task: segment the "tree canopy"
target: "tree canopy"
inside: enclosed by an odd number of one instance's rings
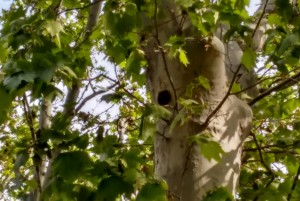
[[[154,104],[147,89],[147,60],[143,43],[146,37],[152,37],[153,29],[150,22],[155,22],[160,15],[164,15],[163,0],[14,0],[8,10],[3,10],[0,19],[1,24],[0,41],[0,190],[0,199],[65,200],[114,200],[161,201],[175,198],[168,193],[168,185],[164,180],[156,178],[154,174],[154,152],[153,143],[156,132],[156,123],[158,119],[170,119],[170,111],[164,107]],[[246,94],[247,89],[243,89],[238,82],[237,74],[227,96],[238,96],[252,107],[254,117],[251,132],[247,137],[243,148],[240,178],[238,191],[234,196],[236,200],[269,200],[296,201],[300,199],[300,59],[300,2],[283,0],[270,1],[272,5],[270,11],[262,3],[260,11],[251,16],[246,9],[250,0],[221,0],[211,1],[175,0],[176,4],[184,11],[178,17],[189,16],[193,25],[203,37],[211,37],[222,24],[229,27],[222,39],[225,44],[236,40],[243,50],[242,63],[247,71],[255,73],[255,86],[259,91],[257,95],[252,97]],[[159,44],[168,57],[177,59],[188,68],[189,59],[184,48],[190,36],[174,35],[164,44]],[[220,160],[223,151],[219,144],[210,140],[209,134],[197,139],[203,155],[210,160]],[[184,124],[191,114],[202,110],[201,105],[188,98],[181,97],[179,104],[186,108],[187,113],[180,113],[172,119],[171,125]],[[205,200],[233,200],[232,196],[222,187],[206,196]],[[199,76],[198,84],[209,90],[209,80]],[[256,39],[253,34],[265,26],[263,38]],[[263,45],[257,49],[251,46],[253,40],[263,40]],[[193,91],[194,85],[190,84],[187,89]]]

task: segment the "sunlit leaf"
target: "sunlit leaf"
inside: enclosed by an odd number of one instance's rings
[[[182,64],[184,64],[184,66],[187,66],[189,63],[187,56],[185,51],[181,49],[177,50],[179,51],[179,59]]]
[[[198,83],[207,90],[210,90],[211,86],[210,81],[205,77],[201,75],[197,78]]]
[[[240,92],[241,90],[241,88],[240,84],[235,83],[232,85],[231,92],[232,93]]]
[[[43,25],[46,29],[49,34],[53,37],[58,35],[58,34],[64,30],[62,24],[60,22],[52,20],[47,20],[49,21],[46,21]]]

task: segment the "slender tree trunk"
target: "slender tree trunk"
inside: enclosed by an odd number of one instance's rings
[[[177,124],[174,129],[170,129],[171,122],[162,120],[158,123],[155,144],[155,173],[157,177],[167,180],[171,200],[192,201],[202,200],[208,192],[220,187],[225,187],[234,195],[237,187],[240,170],[242,145],[245,138],[250,132],[252,116],[251,108],[245,103],[234,96],[229,95],[225,65],[226,53],[223,43],[216,37],[204,38],[196,34],[185,16],[177,17],[181,11],[174,5],[173,1],[163,1],[164,12],[156,16],[165,16],[161,18],[156,18],[154,25],[154,37],[145,38],[146,43],[145,50],[148,63],[148,86],[154,103],[159,104],[170,110],[175,118],[184,112],[185,123]],[[162,47],[167,41],[169,37],[177,34],[190,37],[184,47],[190,64],[186,67],[176,58],[170,58]],[[220,161],[210,160],[203,156],[200,145],[191,141],[190,138],[199,136],[206,133],[212,134],[212,139],[220,144],[224,152]],[[182,97],[196,100],[203,109],[198,113],[188,113],[177,101]],[[190,96],[185,96],[189,85],[196,82],[198,76],[203,76],[209,80],[211,86],[209,90],[196,84]],[[240,68],[238,66],[232,78],[235,78]]]
[[[69,90],[65,100],[64,109],[63,113],[64,117],[68,119],[66,127],[69,127],[73,118],[75,115],[75,108],[77,101],[79,93],[80,88],[80,84],[79,80],[74,79],[71,87]],[[84,40],[88,39],[97,24],[101,7],[102,1],[98,0],[93,0],[91,4],[90,11],[86,28],[85,36]],[[61,151],[60,149],[56,148],[51,151],[51,158],[47,159],[48,164],[43,163],[41,169],[43,170],[43,174],[40,178],[42,179],[41,186],[43,192],[46,189],[52,177],[52,166],[53,162],[57,157]],[[40,129],[49,129],[51,125],[51,116],[52,100],[45,98],[41,107],[40,118],[39,123],[40,121]],[[40,200],[39,192],[34,200]]]

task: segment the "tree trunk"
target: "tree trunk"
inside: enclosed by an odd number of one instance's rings
[[[192,201],[201,200],[208,192],[220,187],[224,187],[234,195],[237,187],[240,170],[242,145],[245,138],[250,132],[252,112],[249,106],[234,96],[229,95],[225,64],[225,49],[223,43],[216,37],[203,38],[194,31],[187,18],[181,27],[182,21],[185,16],[179,15],[181,11],[171,2],[163,1],[164,13],[160,13],[156,16],[165,16],[155,20],[154,29],[154,37],[145,38],[145,50],[148,63],[148,87],[154,103],[159,104],[170,110],[174,118],[186,109],[177,102],[181,97],[196,100],[203,109],[202,112],[190,114],[186,112],[185,123],[176,125],[174,129],[170,129],[171,121],[162,120],[158,123],[155,144],[155,173],[158,178],[165,179],[169,187],[170,200]],[[191,142],[190,138],[199,136],[207,133],[212,134],[212,139],[220,144],[224,152],[220,161],[209,160],[201,153],[201,149],[197,143]],[[166,43],[169,37],[178,34],[189,38],[184,47],[190,64],[186,68],[178,59],[169,57],[162,45]],[[199,76],[203,76],[209,80],[211,86],[209,90],[196,84],[190,97],[185,95],[189,84],[194,83]]]

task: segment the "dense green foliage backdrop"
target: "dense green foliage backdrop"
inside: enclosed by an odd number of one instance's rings
[[[155,121],[168,113],[163,108],[152,104],[146,90],[146,73],[147,64],[140,41],[142,36],[151,32],[143,22],[143,15],[155,20],[158,9],[163,9],[159,0],[108,0],[104,2],[98,23],[89,30],[87,26],[91,6],[95,5],[97,1],[92,3],[88,0],[15,0],[9,10],[3,10],[0,20],[2,26],[0,42],[0,124],[0,199],[15,199],[24,200],[34,192],[40,192],[43,200],[167,200],[167,185],[164,181],[156,180],[153,174],[153,138],[155,134]],[[277,0],[275,10],[269,14],[267,19],[270,26],[267,32],[267,40],[261,52],[253,52],[248,46],[251,42],[252,25],[258,23],[262,13],[250,17],[245,9],[250,0],[231,0],[208,1],[178,0],[177,3],[185,9],[203,36],[210,36],[221,22],[231,26],[224,40],[237,40],[245,46],[243,64],[250,70],[254,69],[257,73],[260,96],[252,98],[245,97],[237,84],[232,88],[232,94],[239,95],[253,107],[254,119],[252,132],[244,146],[239,192],[236,196],[236,200],[300,200],[299,164],[300,156],[300,89],[298,84],[300,77],[300,24],[299,5],[285,0]],[[184,49],[184,38],[174,37],[164,46],[184,63],[188,64]],[[203,149],[209,159],[217,159],[220,151],[217,145],[208,143]],[[220,190],[210,196],[205,200],[221,200],[227,193]],[[42,115],[47,101],[53,105],[51,116]],[[44,187],[41,179],[48,174],[52,175]],[[48,126],[41,126],[42,117],[51,122]],[[196,14],[198,8],[206,8],[210,10]]]

